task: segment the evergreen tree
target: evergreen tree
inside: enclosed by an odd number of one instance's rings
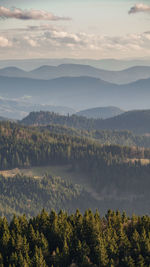
[[[35,247],[35,253],[33,258],[33,262],[32,266],[34,267],[38,267],[42,266],[43,267],[47,267],[47,265],[44,259],[43,254],[41,248]]]

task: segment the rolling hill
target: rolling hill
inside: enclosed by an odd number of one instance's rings
[[[129,111],[122,114],[109,119],[104,120],[99,122],[97,127],[101,128],[102,129],[109,129],[124,130],[128,130],[138,134],[150,133],[150,110],[132,110],[134,111]]]
[[[42,110],[49,111],[57,113],[64,115],[76,113],[74,112],[76,111],[71,108],[63,106],[56,106],[40,104],[31,104],[33,103],[29,101],[31,100],[25,99],[27,100],[19,99],[10,99],[0,98],[0,116],[1,116],[17,120],[21,119],[28,115],[31,111],[38,111]]]
[[[130,68],[120,71],[111,71],[95,68],[91,66],[87,65],[75,64],[62,64],[58,66],[52,66],[44,65],[38,68],[28,72],[21,69],[19,69],[15,67],[10,67],[2,69],[0,69],[0,76],[13,77],[20,77],[38,79],[42,79],[46,80],[59,78],[62,77],[75,77],[86,76],[91,77],[98,78],[111,83],[120,84],[130,83],[136,81],[140,79],[143,79],[150,78],[150,67],[148,66],[138,66]]]
[[[11,78],[0,76],[0,96],[6,98],[12,99],[17,98],[30,99],[31,104],[45,104],[55,106],[64,106],[72,108],[76,110],[80,110],[87,109],[100,106],[118,106],[125,110],[138,109],[149,109],[150,107],[149,101],[150,97],[150,79],[146,79],[137,81],[136,82],[124,85],[118,85],[106,82],[102,80],[96,78],[86,77],[66,77],[49,80],[42,80],[23,78]]]
[[[20,213],[24,212],[30,215],[33,210],[29,204],[33,204],[36,212],[39,207],[56,207],[58,202],[66,205],[71,200],[70,196],[75,196],[75,205],[77,204],[76,199],[79,200],[80,194],[75,194],[75,189],[74,185],[78,184],[84,187],[88,193],[86,199],[82,197],[81,201],[84,207],[91,207],[93,196],[96,201],[93,209],[101,207],[101,211],[105,211],[109,208],[118,208],[125,209],[129,212],[137,211],[140,215],[144,208],[144,212],[149,212],[149,202],[150,198],[149,194],[150,150],[136,147],[126,147],[114,145],[101,145],[94,141],[87,138],[60,134],[46,130],[42,132],[38,127],[26,127],[12,123],[4,122],[0,124],[0,141],[1,145],[0,156],[0,171],[5,173],[6,177],[1,179],[1,198],[4,204],[0,207],[0,211],[6,212],[6,208],[15,209]],[[53,174],[45,180],[37,180],[41,177],[40,170],[45,173],[52,168],[57,172],[54,178],[59,176],[58,169],[61,171],[60,176],[62,178],[59,183],[51,182]],[[30,172],[34,173],[35,180],[27,180],[24,175],[30,178]],[[71,185],[64,183],[67,177],[71,179]],[[22,209],[23,203],[26,203],[26,210]],[[19,176],[15,178],[16,170]],[[145,161],[142,164],[140,160]],[[37,166],[36,172],[33,172]],[[38,206],[35,204],[39,201]]]
[[[65,58],[59,59],[52,58],[54,59],[52,59],[42,58],[38,59],[26,59],[6,60],[0,60],[0,67],[2,68],[6,67],[13,66],[24,69],[28,71],[32,70],[33,69],[38,68],[43,65],[57,66],[63,64],[75,64],[88,65],[92,66],[96,68],[101,68],[101,69],[118,71],[121,70],[136,66],[150,66],[150,59],[148,58],[131,59],[127,60],[109,59],[97,59],[99,60],[91,59],[85,59],[87,58],[81,59]]]
[[[25,71],[19,68],[12,66],[8,67],[5,68],[1,69],[0,70],[0,76],[13,77],[26,77],[28,76],[28,72]]]
[[[107,119],[104,120],[100,119],[88,119],[84,117],[80,117],[75,115],[69,116],[60,116],[60,115],[48,112],[32,112],[25,118],[21,121],[21,124],[28,125],[45,125],[54,124],[72,127],[74,128],[86,130],[128,130],[133,132],[137,134],[146,134],[146,133],[150,134],[150,110],[135,110],[133,111],[129,111],[117,116]]]
[[[95,78],[87,77],[76,77],[74,78],[70,77],[66,77],[50,80],[42,80],[23,78],[10,78],[0,76],[0,96],[6,98],[29,98],[31,103],[38,104],[36,103],[43,104],[61,106],[66,106],[70,107],[74,109],[81,109],[89,107],[93,107],[93,104],[97,106],[102,103],[105,104],[108,102],[109,97],[111,94],[116,95],[119,88],[115,85],[111,84]],[[112,103],[112,96],[110,101]]]
[[[82,110],[76,113],[77,116],[83,116],[87,118],[102,119],[104,119],[116,116],[122,114],[124,111],[119,108],[115,107],[111,107],[112,106],[108,107],[100,107],[84,110]]]
[[[38,79],[52,79],[62,77],[75,77],[86,76],[91,77],[98,78],[111,83],[119,84],[123,84],[133,82],[137,80],[142,79],[150,78],[150,67],[148,66],[138,66],[130,68],[120,71],[111,71],[95,68],[88,65],[70,64],[61,64],[63,65],[55,66],[41,66],[41,67],[27,73],[26,77]]]

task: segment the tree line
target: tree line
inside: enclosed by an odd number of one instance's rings
[[[105,216],[101,217],[97,210],[94,214],[91,210],[86,210],[83,216],[78,209],[74,214],[69,215],[61,210],[58,214],[53,210],[49,214],[44,210],[39,214],[28,221],[25,215],[18,217],[14,216],[10,223],[8,223],[5,217],[0,219],[0,233],[1,237],[0,242],[0,265],[3,267],[7,266],[11,267],[15,266],[20,267],[37,266],[48,267],[46,266],[55,267],[78,267],[121,267],[136,267],[149,266],[150,260],[150,216],[136,216],[134,215],[128,218],[125,212],[121,213],[117,211],[108,210]]]
[[[58,134],[48,131],[44,131],[42,132],[32,128],[20,126],[13,123],[8,122],[0,124],[0,170],[10,169],[18,167],[42,166],[55,164],[56,165],[61,165],[70,164],[74,172],[82,172],[94,188],[99,192],[108,185],[119,192],[119,191],[130,192],[136,192],[141,195],[148,194],[150,168],[150,164],[142,164],[140,159],[150,159],[150,149],[147,149],[135,147],[125,147],[117,145],[102,145],[83,137],[79,137],[62,134]]]
[[[64,209],[70,213],[75,211],[79,206],[82,212],[88,207],[95,208],[98,204],[84,189],[81,185],[77,184],[73,184],[70,180],[65,180],[61,177],[53,176],[49,174],[46,174],[42,177],[35,177],[37,178],[17,174],[16,176],[10,177],[6,177],[0,176],[0,216],[5,216],[9,221],[13,218],[13,214],[20,215],[26,214],[26,217],[29,218],[32,216],[36,216],[44,207],[49,213],[51,209],[55,209],[57,212],[61,209]]]

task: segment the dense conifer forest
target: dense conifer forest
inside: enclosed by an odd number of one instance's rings
[[[51,132],[52,133],[64,134],[74,136],[81,137],[85,137],[96,141],[101,144],[112,145],[133,146],[141,147],[150,148],[150,136],[148,135],[137,135],[130,131],[124,130],[119,131],[117,130],[82,130],[74,128],[71,128],[67,126],[63,126],[58,124],[51,124],[43,126],[38,126],[38,128],[36,129],[43,131],[47,130]],[[36,126],[33,127],[36,128]]]
[[[52,133],[49,131],[38,131],[37,128],[23,127],[14,123],[9,122],[5,122],[0,124],[0,145],[1,143],[0,152],[0,169],[8,169],[18,167],[24,167],[60,163],[58,164],[71,163],[73,167],[82,167],[83,166],[85,170],[89,168],[89,161],[91,166],[96,165],[97,163],[97,168],[99,168],[99,163],[102,165],[108,165],[116,164],[128,166],[130,167],[140,165],[140,164],[131,163],[130,159],[150,159],[150,150],[142,148],[114,145],[101,145],[94,141],[84,137],[80,137],[63,134]]]
[[[69,212],[75,211],[79,207],[83,212],[88,206],[94,209],[97,202],[91,197],[88,194],[83,188],[83,187],[77,184],[73,184],[69,181],[67,181],[60,177],[54,177],[47,174],[43,177],[38,179],[21,175],[17,175],[13,177],[7,177],[0,176],[0,216],[5,216],[9,221],[13,218],[13,214],[20,215],[26,214],[27,218],[37,215],[44,207],[49,212],[54,208],[57,212],[61,209],[64,209]]]
[[[15,266],[22,267],[35,266],[44,267],[48,266],[52,267],[67,267],[71,266],[86,267],[112,266],[110,267],[136,267],[149,266],[150,260],[150,216],[144,216],[141,217],[133,215],[129,218],[124,211],[121,215],[119,211],[115,211],[109,210],[103,218],[97,211],[93,214],[91,210],[86,210],[83,216],[78,209],[74,214],[69,215],[65,212],[61,211],[57,214],[54,210],[48,214],[43,210],[41,213],[29,220],[28,221],[25,215],[18,217],[14,216],[10,223],[7,222],[6,218],[0,218],[0,233],[1,237],[0,242],[0,265],[5,267],[9,266],[11,267]]]
[[[110,208],[123,210],[124,209],[130,214],[134,212],[141,214],[149,212],[149,189],[150,183],[149,179],[150,167],[150,149],[140,147],[100,144],[101,137],[98,139],[90,138],[88,130],[86,136],[82,131],[76,136],[75,130],[56,125],[52,125],[44,127],[34,127],[24,126],[11,122],[0,122],[0,171],[11,170],[16,168],[23,169],[28,169],[38,166],[44,167],[49,166],[56,166],[56,169],[61,166],[69,166],[68,172],[73,173],[75,178],[71,181],[64,179],[63,174],[57,175],[52,175],[50,173],[43,175],[37,179],[25,174],[16,175],[12,177],[8,175],[6,180],[1,173],[0,183],[1,181],[1,201],[0,214],[6,216],[10,221],[12,213],[16,212],[19,216],[24,213],[28,216],[34,216],[44,207],[49,211],[54,207],[57,212],[60,208],[64,208],[70,212],[74,211],[76,208],[81,207],[81,211],[91,207],[93,211],[96,208],[101,209],[103,214]],[[82,189],[82,182],[89,185],[91,193],[87,190]],[[95,132],[95,134],[104,135],[108,136],[108,132]],[[79,176],[82,177],[82,181],[77,180]],[[52,184],[51,176],[54,180],[54,185]]]

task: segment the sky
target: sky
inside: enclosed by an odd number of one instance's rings
[[[88,58],[99,59],[108,58],[125,59],[144,57],[150,57],[150,0],[141,1],[127,0],[38,0],[0,0],[0,60],[5,59],[49,58]]]

